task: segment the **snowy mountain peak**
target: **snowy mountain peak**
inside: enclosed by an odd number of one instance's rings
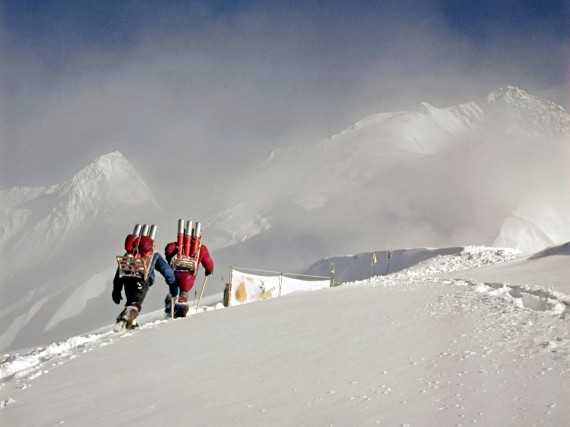
[[[98,169],[103,172],[115,169],[118,167],[132,167],[129,161],[118,151],[114,151],[114,152],[102,155],[96,158],[87,168]]]
[[[515,86],[508,85],[490,93],[487,97],[487,101],[490,103],[500,102],[501,101],[512,104],[519,102],[526,102],[534,97],[530,95],[526,92]]]
[[[48,187],[6,190],[0,193],[0,215],[4,215],[3,225],[0,229],[0,247],[7,245],[13,250],[44,259],[49,247],[49,253],[56,253],[55,249],[74,239],[83,239],[83,233],[90,227],[96,227],[109,222],[122,225],[129,213],[141,212],[146,215],[160,208],[152,192],[138,173],[126,158],[119,151],[97,157],[92,163],[82,169],[66,182]],[[26,263],[25,258],[20,265],[15,265],[12,272],[24,267]],[[42,239],[34,238],[42,235]]]
[[[93,162],[78,172],[68,181],[61,185],[55,206],[49,215],[45,219],[47,229],[60,234],[64,231],[71,232],[78,229],[93,219],[102,217],[107,218],[120,212],[125,208],[138,206],[148,203],[157,208],[159,206],[153,194],[142,178],[127,159],[119,151],[97,157]]]
[[[87,202],[96,199],[110,203],[124,203],[134,205],[149,201],[153,204],[159,206],[154,196],[142,178],[128,160],[120,152],[116,151],[99,157],[90,164],[75,174],[68,182],[63,185],[63,192],[71,195],[74,200],[83,200]]]
[[[74,183],[80,183],[84,181],[104,181],[109,182],[122,175],[127,171],[134,169],[128,161],[120,152],[116,151],[99,157],[98,157],[89,164],[74,175],[70,181]]]
[[[437,108],[426,102],[421,102],[418,108],[417,107],[417,111],[424,114],[428,114],[428,115],[433,112]]]
[[[484,100],[477,102],[486,115],[496,122],[508,123],[507,130],[519,128],[534,134],[553,135],[564,135],[570,133],[570,116],[563,107],[547,100],[536,97],[515,86],[505,86],[490,93]]]

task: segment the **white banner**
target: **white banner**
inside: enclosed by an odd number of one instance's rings
[[[281,291],[280,295],[283,295],[297,291],[303,291],[316,290],[332,286],[331,285],[331,279],[311,280],[294,278],[283,276],[282,278]]]
[[[284,273],[269,272],[259,271],[260,274],[256,274],[248,273],[232,268],[230,274],[231,280],[229,288],[228,305],[237,305],[279,296],[298,291],[304,291],[315,290],[330,287],[333,279],[316,276],[309,276],[295,275],[295,278],[289,276]]]

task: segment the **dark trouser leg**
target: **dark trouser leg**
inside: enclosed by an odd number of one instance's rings
[[[141,311],[142,305],[149,287],[143,282],[137,282],[133,283],[125,284],[126,303],[125,306],[133,306],[137,307],[138,311]]]
[[[148,285],[143,282],[137,282],[125,284],[126,303],[125,308],[119,317],[124,317],[127,322],[127,327],[130,328],[135,327],[136,324],[135,320],[141,310],[144,299],[148,290]]]

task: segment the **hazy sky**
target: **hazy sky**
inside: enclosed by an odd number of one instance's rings
[[[248,167],[248,160],[266,157],[273,147],[301,141],[311,142],[328,136],[371,113],[411,108],[423,100],[440,107],[474,99],[506,84],[515,84],[534,95],[543,96],[568,107],[568,76],[570,4],[567,0],[518,1],[510,0],[459,1],[455,0],[301,1],[209,1],[5,0],[0,3],[0,102],[1,148],[0,189],[20,185],[34,186],[60,183],[97,156],[115,150],[123,152],[156,191],[182,176],[225,177]]]

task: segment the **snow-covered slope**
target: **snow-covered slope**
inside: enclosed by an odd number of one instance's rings
[[[545,169],[541,182],[529,183],[529,190],[514,211],[505,219],[494,245],[513,247],[529,253],[568,240],[567,236],[570,236],[570,219],[568,215],[570,208],[570,197],[567,193],[569,181],[566,171],[554,171],[555,175]]]
[[[34,426],[64,424],[87,426],[134,424],[144,426],[179,424],[182,412],[186,424],[201,426],[379,425],[440,426],[474,425],[497,426],[567,425],[570,419],[567,409],[570,402],[570,337],[567,323],[570,295],[560,292],[558,279],[567,274],[566,248],[553,248],[534,257],[511,260],[512,253],[502,249],[471,247],[457,253],[437,256],[397,273],[350,283],[330,289],[300,293],[226,309],[208,310],[174,322],[150,321],[136,332],[120,335],[107,331],[77,337],[26,353],[6,355],[0,364],[0,424]],[[517,270],[522,277],[530,267],[545,280],[546,288],[512,286],[509,282]],[[445,277],[448,272],[467,277],[483,269],[487,269],[488,280]],[[503,266],[509,265],[509,280],[505,280]],[[548,265],[532,263],[548,260]]]
[[[567,259],[570,254],[570,241],[561,245],[552,246],[537,253],[521,255],[512,259],[504,259],[504,263],[491,263],[487,265],[482,265],[481,268],[459,272],[445,272],[447,277],[467,279],[480,282],[492,282],[498,277],[502,283],[515,287],[534,288],[536,296],[560,293],[570,296],[570,264]]]

